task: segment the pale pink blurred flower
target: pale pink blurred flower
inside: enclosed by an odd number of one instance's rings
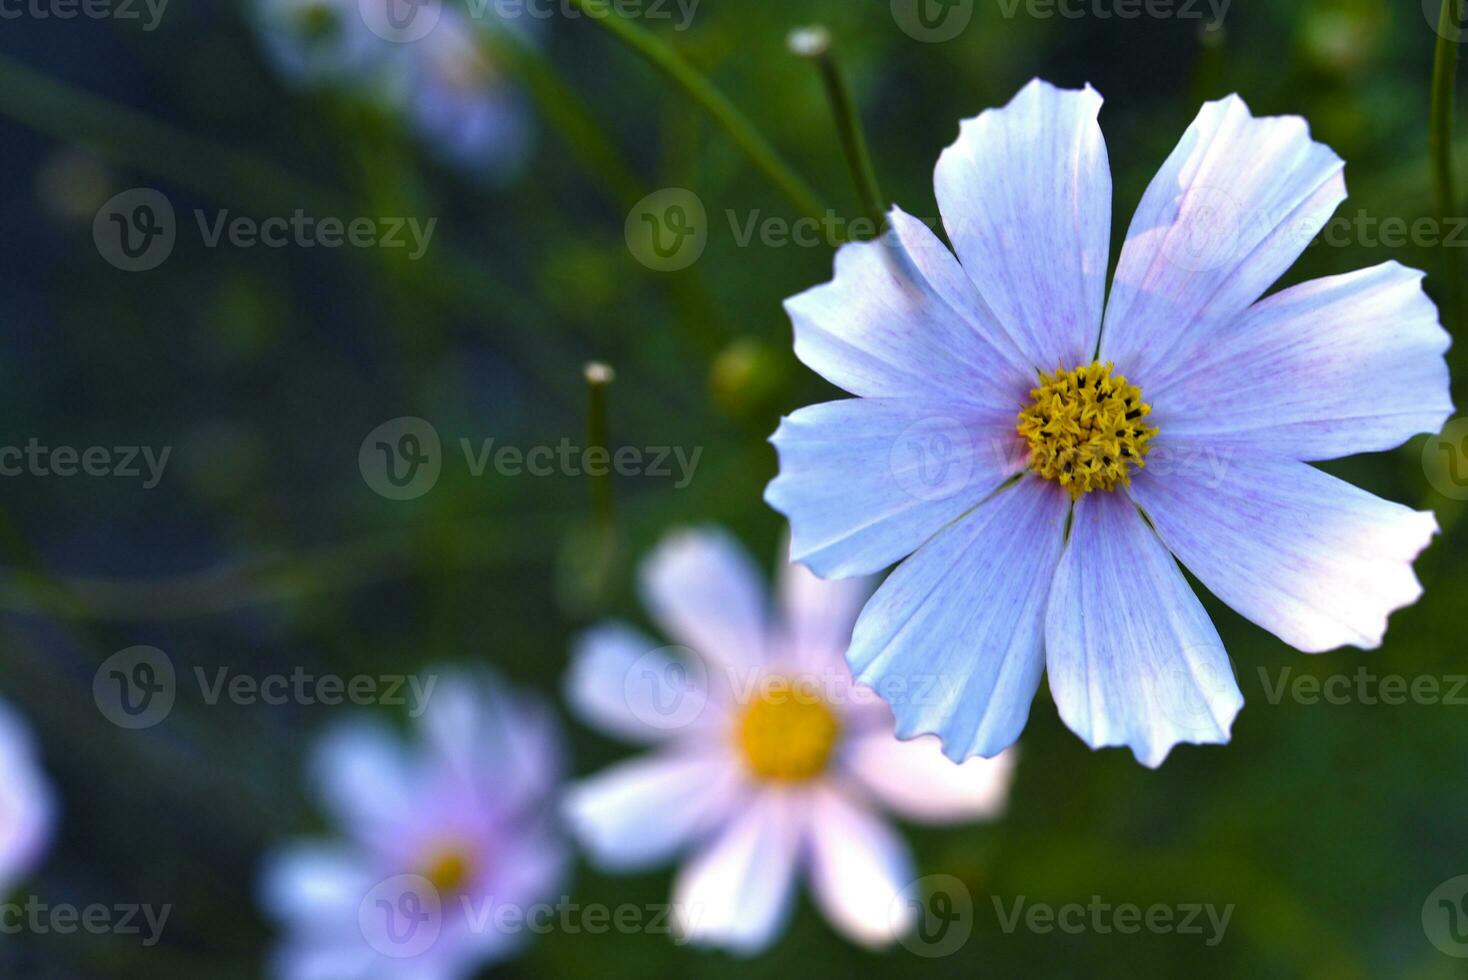
[[[916,876],[908,847],[882,812],[921,822],[942,823],[996,816],[1006,805],[1014,755],[956,765],[942,756],[937,739],[896,740],[890,710],[873,691],[856,686],[843,658],[854,620],[870,591],[869,582],[823,582],[799,566],[784,567],[776,611],[767,610],[759,575],[740,546],[719,530],[704,529],[677,534],[658,549],[641,570],[645,602],[653,618],[687,650],[666,649],[624,624],[604,624],[579,639],[567,685],[567,698],[585,720],[609,733],[650,745],[654,750],[571,787],[565,809],[572,829],[595,863],[607,870],[638,870],[686,852],[691,855],[675,881],[673,918],[683,940],[745,953],[760,952],[780,933],[802,875],[826,918],[849,939],[869,947],[888,945],[914,926],[914,911],[903,892]],[[941,677],[911,696],[942,697]]]

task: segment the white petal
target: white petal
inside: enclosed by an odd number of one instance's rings
[[[763,586],[759,572],[740,545],[723,530],[707,527],[671,534],[644,562],[640,572],[644,604],[670,637],[687,646],[709,662],[741,678],[765,662],[769,627]]]
[[[1173,559],[1124,493],[1099,491],[1088,494],[1076,503],[1070,538],[1057,572],[1046,620],[1047,671],[1052,694],[1062,720],[1093,748],[1124,745],[1146,766],[1158,767],[1176,743],[1220,743],[1228,741],[1231,724],[1243,701],[1218,634]]]
[[[1069,499],[1057,485],[1027,476],[943,531],[899,567],[879,589],[859,619],[848,658],[858,680],[876,689],[893,708],[899,737],[935,732],[943,741],[945,754],[958,761],[976,754],[992,757],[1012,744],[1024,727],[1042,670],[1042,617],[1051,580],[1061,550]]]
[[[1195,352],[1189,364],[1156,389],[1144,392],[1154,411],[1150,420],[1171,438],[1228,442],[1250,452],[1264,452],[1307,460],[1321,460],[1394,448],[1417,433],[1437,432],[1452,412],[1448,368],[1443,355],[1452,341],[1439,324],[1437,309],[1421,288],[1422,273],[1391,262],[1358,272],[1304,283],[1262,300]]]
[[[800,564],[786,562],[781,570],[778,592],[782,615],[782,631],[788,659],[806,669],[817,670],[832,666],[844,669],[844,656],[859,612],[873,591],[875,580],[867,576],[836,581],[821,579]]]
[[[767,792],[755,798],[725,829],[718,838],[679,872],[674,890],[674,922],[679,938],[697,945],[721,947],[750,956],[767,948],[783,928],[792,904],[804,820],[795,800],[779,792]]]
[[[0,892],[6,891],[36,866],[49,846],[54,831],[56,802],[50,783],[38,765],[33,737],[25,722],[7,705],[0,701],[0,771],[5,777],[0,783]]]
[[[563,770],[563,751],[558,722],[547,706],[535,697],[508,688],[491,671],[439,668],[429,674],[439,679],[421,721],[434,764],[495,811],[517,813],[539,804],[554,790]]]
[[[272,918],[294,929],[327,931],[355,921],[360,903],[382,877],[374,873],[360,853],[336,845],[318,844],[298,844],[268,855],[263,866],[260,882],[260,901],[263,908]]]
[[[943,755],[940,740],[928,735],[902,742],[889,731],[868,733],[849,743],[844,765],[885,806],[908,821],[937,824],[992,818],[1001,814],[1007,805],[1018,749],[1010,748],[992,759],[970,758],[959,765]]]
[[[329,730],[315,748],[308,774],[325,808],[340,826],[369,847],[387,850],[397,840],[400,830],[414,815],[422,773],[403,748],[394,732],[385,724],[374,719],[352,719]]]
[[[594,861],[605,868],[621,870],[648,867],[666,859],[725,818],[743,790],[737,770],[728,754],[716,750],[696,751],[680,748],[624,762],[569,788],[563,809],[570,827]]]
[[[608,734],[643,743],[660,741],[682,732],[705,717],[708,693],[699,664],[685,662],[637,630],[612,621],[593,628],[576,639],[565,684],[565,699],[581,719]]]
[[[1422,594],[1411,564],[1437,531],[1435,516],[1386,501],[1299,461],[1240,453],[1208,458],[1214,447],[1158,446],[1176,450],[1165,474],[1149,467],[1133,478],[1131,495],[1143,507],[1164,542],[1211,592],[1249,619],[1305,652],[1320,652],[1348,644],[1364,648],[1379,647],[1391,612],[1414,602]],[[1215,466],[1195,465],[1206,458]]]
[[[887,399],[865,398],[826,403],[804,408],[785,418],[771,440],[780,454],[780,474],[766,489],[765,500],[791,521],[791,557],[825,577],[841,578],[880,571],[914,551],[937,531],[974,506],[1023,467],[1026,453],[1016,431],[1018,410],[985,411],[927,399]]]
[[[816,788],[811,803],[809,832],[811,888],[816,902],[833,925],[854,942],[869,947],[887,946],[909,930],[914,922],[909,905],[896,899],[916,875],[906,842],[884,821],[831,786]]]
[[[1112,184],[1105,144],[1097,119],[1103,100],[1094,89],[1061,90],[1036,78],[1001,109],[991,109],[963,123],[959,139],[940,156],[935,175],[935,190],[946,228],[967,273],[994,314],[1035,367],[1047,370],[1090,362],[1100,327],[1110,242]]]
[[[1341,160],[1329,147],[1311,141],[1305,121],[1298,117],[1253,117],[1241,98],[1234,96],[1205,104],[1146,191],[1131,224],[1111,288],[1100,353],[1148,396],[1175,370],[1186,367],[1218,330],[1236,319],[1294,263],[1346,195]]]
[[[842,389],[862,397],[940,397],[952,402],[982,406],[1019,404],[1033,379],[1020,355],[994,325],[986,329],[974,322],[986,316],[978,300],[954,286],[956,261],[932,232],[898,210],[893,212],[894,231],[873,242],[845,244],[836,255],[834,280],[786,300],[785,307],[794,325],[796,354],[804,363]]]

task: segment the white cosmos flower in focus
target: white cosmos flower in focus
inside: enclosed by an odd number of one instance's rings
[[[860,680],[885,690],[906,676],[940,673],[954,680],[956,696],[931,703],[893,703],[902,736],[937,733],[952,759],[996,755],[1020,736],[1043,672],[1063,721],[1093,748],[1127,745],[1144,765],[1158,766],[1176,743],[1225,743],[1243,700],[1218,634],[1177,563],[1236,611],[1304,652],[1380,645],[1389,615],[1422,595],[1411,565],[1438,529],[1434,516],[1382,499],[1315,468],[1314,462],[1392,449],[1415,434],[1436,431],[1453,410],[1444,353],[1450,342],[1417,272],[1393,262],[1264,294],[1307,247],[1346,195],[1342,160],[1297,117],[1255,117],[1237,95],[1205,104],[1140,200],[1108,290],[1113,186],[1094,89],[1062,90],[1036,79],[1005,105],[967,121],[937,164],[934,189],[953,252],[925,224],[895,208],[884,239],[841,248],[833,281],[788,300],[798,357],[855,398],[806,407],[785,418],[773,437],[782,465],[765,498],[791,522],[793,557],[826,578],[869,574],[902,561],[861,613],[848,656]]]

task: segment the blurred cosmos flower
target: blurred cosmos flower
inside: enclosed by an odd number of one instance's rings
[[[938,733],[952,759],[999,753],[1021,733],[1043,668],[1062,719],[1092,747],[1127,745],[1144,765],[1158,766],[1177,742],[1225,742],[1243,701],[1218,634],[1172,556],[1229,606],[1304,652],[1381,644],[1388,614],[1421,595],[1411,564],[1437,530],[1434,516],[1385,501],[1320,471],[1308,463],[1393,448],[1416,433],[1436,431],[1451,412],[1444,332],[1415,272],[1393,263],[1299,285],[1259,301],[1321,229],[1345,194],[1342,161],[1296,117],[1255,118],[1237,95],[1204,106],[1141,200],[1106,298],[1112,186],[1095,90],[1067,91],[1033,80],[1007,106],[969,120],[936,165],[936,196],[956,258],[928,227],[896,208],[883,241],[842,247],[832,282],[788,300],[799,358],[857,398],[806,407],[784,420],[773,437],[782,465],[765,498],[792,522],[793,558],[832,578],[873,572],[909,555],[862,611],[848,656],[858,679],[880,688],[905,675],[938,673],[947,696],[928,704],[894,704],[899,734]]]
[[[412,47],[411,74],[407,90],[408,116],[426,143],[448,162],[493,181],[516,174],[526,161],[532,145],[531,113],[521,90],[504,79],[478,34],[478,27],[458,11],[446,10],[436,28]]]
[[[269,857],[263,878],[261,903],[288,933],[273,963],[274,975],[293,980],[370,980],[404,977],[429,980],[470,977],[482,965],[513,954],[524,932],[503,927],[496,909],[525,910],[553,895],[563,879],[569,854],[555,830],[551,796],[557,789],[563,766],[559,734],[552,715],[538,703],[516,699],[485,675],[442,675],[418,724],[419,743],[408,747],[380,721],[348,721],[321,740],[310,771],[311,781],[342,836],[337,840],[301,843]]]
[[[899,896],[915,875],[905,842],[877,812],[881,806],[913,820],[939,823],[994,816],[1006,803],[1014,756],[956,765],[943,758],[934,739],[902,743],[893,738],[891,712],[874,693],[855,685],[843,658],[852,623],[870,588],[864,581],[824,583],[799,566],[786,566],[774,619],[766,608],[758,573],[740,547],[722,532],[706,529],[672,536],[646,561],[641,573],[645,603],[662,628],[697,654],[677,657],[625,624],[604,623],[579,639],[567,681],[567,699],[586,720],[608,733],[656,746],[654,751],[574,785],[567,795],[567,820],[595,863],[609,870],[636,870],[692,850],[675,884],[673,917],[682,939],[751,954],[771,944],[785,922],[800,871],[807,873],[817,904],[841,933],[866,946],[886,945],[911,927],[913,910]]]
[[[495,32],[509,43],[533,43],[531,18],[502,16],[503,3],[483,3],[484,17],[475,19],[455,6],[432,13],[431,28],[399,37],[385,36],[386,15],[376,32],[368,24],[361,3],[392,4],[400,0],[255,0],[255,20],[270,59],[288,81],[306,88],[328,88],[386,108],[402,117],[438,157],[480,179],[496,183],[516,176],[528,158],[534,137],[529,108],[521,89],[504,77],[488,47],[486,32]]]
[[[6,892],[35,867],[49,843],[53,831],[55,806],[51,787],[39,768],[32,736],[22,719],[5,703],[0,702],[0,893]]]
[[[267,55],[276,69],[288,82],[310,88],[331,85],[354,86],[369,80],[393,50],[383,39],[370,31],[360,12],[358,0],[254,0],[253,18]]]

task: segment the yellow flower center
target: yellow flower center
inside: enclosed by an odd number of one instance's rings
[[[1157,428],[1142,423],[1151,411],[1137,386],[1128,384],[1124,376],[1112,374],[1113,364],[1096,361],[1087,366],[1040,375],[1041,384],[1031,390],[1031,403],[1018,414],[1018,433],[1029,442],[1031,469],[1042,477],[1060,482],[1075,500],[1095,489],[1111,491],[1117,484],[1128,485],[1131,468],[1144,466],[1149,442],[1157,433]]]
[[[475,872],[475,863],[467,847],[455,844],[436,848],[425,863],[422,875],[442,894],[453,894],[459,892],[469,883]]]
[[[796,690],[789,680],[783,678],[765,684],[756,699],[748,706],[738,724],[737,739],[748,767],[756,775],[764,780],[791,782],[809,780],[825,770],[838,738],[840,727],[837,717],[820,698]]]

